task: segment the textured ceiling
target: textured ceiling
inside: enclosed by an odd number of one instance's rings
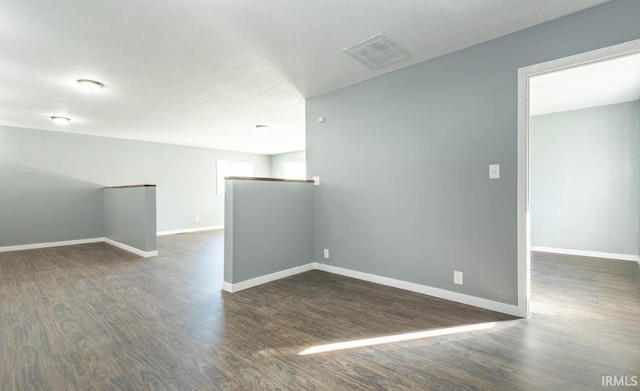
[[[605,2],[601,0],[346,0],[275,0],[269,1],[235,0],[2,0],[0,8],[0,124],[13,126],[270,154],[304,149],[304,99],[327,92]],[[411,53],[412,58],[377,71],[368,68],[340,51],[377,33],[383,33]],[[96,79],[107,86],[99,94],[87,95],[78,89],[74,81],[80,78]],[[73,120],[65,127],[54,125],[48,117],[52,115],[65,115]],[[268,132],[255,131],[255,124],[270,124]]]

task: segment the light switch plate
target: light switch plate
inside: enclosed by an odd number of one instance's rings
[[[318,176],[313,176],[312,178],[314,182],[315,187],[320,185],[320,177]]]
[[[489,165],[489,178],[492,179],[499,179],[500,177],[500,165],[498,164],[493,164]]]

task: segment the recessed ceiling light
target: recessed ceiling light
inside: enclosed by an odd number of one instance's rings
[[[66,125],[70,122],[70,118],[66,117],[58,116],[52,116],[50,117],[53,122],[59,125]]]
[[[86,92],[91,93],[99,92],[103,87],[104,89],[104,84],[101,83],[93,80],[85,79],[78,79],[77,82],[80,87]]]
[[[391,41],[381,34],[378,34],[350,47],[343,49],[344,53],[352,57],[372,69],[376,70],[389,65],[406,59],[410,57],[410,53],[398,45]]]

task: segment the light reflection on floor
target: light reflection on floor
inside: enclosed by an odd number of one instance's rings
[[[416,332],[406,333],[372,338],[333,343],[313,346],[298,353],[300,355],[306,355],[329,352],[348,349],[408,341],[426,338],[489,329],[495,327],[495,322],[483,323],[434,329]]]

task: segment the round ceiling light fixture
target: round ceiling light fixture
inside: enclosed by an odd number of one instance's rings
[[[101,91],[104,87],[104,84],[101,83],[93,80],[85,79],[78,79],[77,82],[80,87],[86,92],[91,94],[97,92]]]
[[[58,116],[51,116],[50,118],[55,124],[60,125],[66,125],[70,122],[70,118],[66,117]]]

